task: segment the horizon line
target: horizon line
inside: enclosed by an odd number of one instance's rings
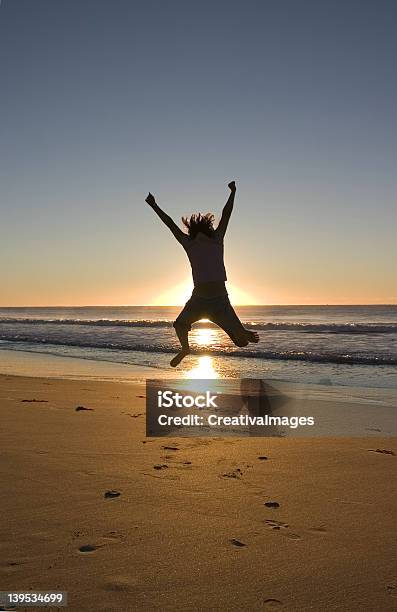
[[[159,308],[180,307],[184,304],[167,304],[163,305],[153,304],[120,304],[116,305],[100,304],[70,305],[61,305],[12,305],[0,305],[0,308],[139,308]],[[268,307],[282,307],[305,306],[357,306],[397,306],[397,303],[386,303],[311,303],[265,304],[244,304],[234,303],[233,306]]]

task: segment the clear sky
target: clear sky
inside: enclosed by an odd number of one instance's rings
[[[2,0],[0,7],[0,305],[95,305],[180,303],[189,291],[190,268],[183,250],[144,202],[148,190],[174,219],[195,211],[219,213],[228,196],[227,181],[237,180],[236,206],[225,242],[226,263],[235,301],[262,303],[397,303],[396,253],[397,137],[397,3],[392,0],[238,0]]]

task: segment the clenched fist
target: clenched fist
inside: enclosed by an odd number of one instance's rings
[[[149,193],[145,200],[152,208],[156,203],[155,198],[149,191]]]

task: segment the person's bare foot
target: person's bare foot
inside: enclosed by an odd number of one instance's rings
[[[183,349],[170,361],[170,365],[173,367],[176,367],[184,358],[186,356],[190,353],[189,348],[185,348],[187,349]]]
[[[247,334],[247,339],[248,337],[249,342],[258,343],[259,341],[259,336],[257,332],[246,330]]]

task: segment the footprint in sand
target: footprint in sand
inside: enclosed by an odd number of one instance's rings
[[[243,473],[241,469],[239,468],[235,469],[235,470],[221,474],[219,477],[225,479],[241,479],[243,475]]]
[[[264,505],[269,508],[279,508],[280,506],[280,504],[278,502],[274,501],[267,501],[269,502],[265,502]]]
[[[245,547],[246,545],[246,544],[236,539],[232,539],[231,538],[230,543],[237,547]]]
[[[22,399],[21,402],[24,403],[48,403],[48,400],[30,399]]]
[[[92,411],[95,409],[91,408],[88,408],[84,406],[77,406],[75,409],[75,411]]]
[[[326,533],[327,531],[326,525],[318,525],[320,526],[316,526],[309,529],[309,532],[313,533],[318,534]]]
[[[241,467],[238,467],[219,475],[220,478],[233,479],[241,479],[245,472],[246,471],[252,469],[253,466],[250,464],[246,464]],[[222,464],[223,460],[224,459],[222,459],[217,462]]]
[[[284,607],[283,603],[279,600],[275,599],[267,599],[263,601],[264,605],[264,609],[267,610],[279,610],[284,608]]]
[[[97,549],[105,545],[98,546],[98,545],[85,544],[87,545],[81,545],[83,546],[79,547],[79,551],[83,553],[88,553],[93,552]]]
[[[280,521],[266,519],[264,522],[270,529],[283,531],[285,537],[292,540],[297,541],[301,539],[301,537],[299,534],[287,531],[284,531],[289,529],[289,525]]]
[[[178,463],[174,463],[174,469],[182,471],[189,471],[191,468],[191,462],[176,462]]]
[[[173,468],[178,469],[186,469],[181,466],[188,466],[192,465],[192,461],[179,461],[175,459],[175,456],[167,455],[163,455],[159,458],[163,461],[169,461],[172,465]]]
[[[280,521],[266,519],[264,522],[269,528],[276,530],[285,529],[289,528],[289,525]]]
[[[374,452],[378,453],[391,455],[395,456],[395,454],[393,450],[383,449],[369,449],[368,448],[369,452]]]
[[[112,499],[120,496],[121,494],[121,492],[116,490],[107,490],[104,494],[104,498],[108,499]]]
[[[394,598],[397,598],[397,582],[396,584],[392,584],[387,586],[387,591],[390,596]]]
[[[119,543],[124,539],[122,534],[115,531],[111,531],[103,535],[98,541],[94,543],[90,543],[82,545],[78,548],[79,552],[86,554],[89,553],[93,553],[97,550],[101,548],[105,547],[110,544],[114,544]]]

